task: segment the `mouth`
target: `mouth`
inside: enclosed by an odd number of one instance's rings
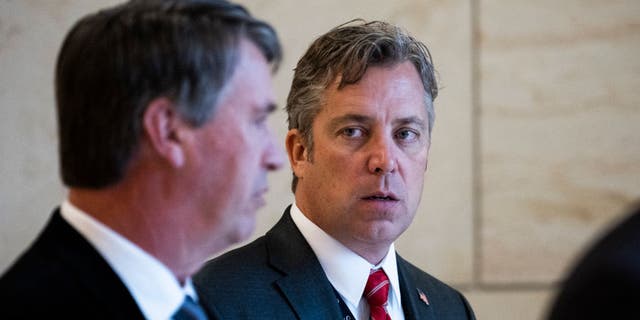
[[[362,197],[363,200],[372,201],[399,201],[399,200],[393,193],[389,193],[379,192],[380,193],[376,193]]]
[[[268,191],[269,190],[268,186],[259,186],[261,187],[256,187],[254,190],[254,196],[261,197],[265,195]]]
[[[254,193],[253,197],[254,201],[258,202],[257,206],[260,207],[264,206],[266,203],[264,197],[268,190],[268,188],[261,188],[260,190]]]

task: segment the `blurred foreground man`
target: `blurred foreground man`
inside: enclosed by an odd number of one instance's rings
[[[396,254],[393,243],[409,226],[415,214],[421,197],[434,119],[433,100],[438,92],[430,57],[426,47],[399,28],[386,23],[354,21],[336,28],[316,40],[298,63],[287,103],[289,125],[286,146],[294,177],[295,204],[286,209],[280,221],[264,236],[250,244],[211,261],[194,278],[205,308],[231,319],[475,319],[472,310],[459,292],[420,270]]]
[[[214,314],[207,315],[199,305],[190,277],[209,256],[247,237],[253,231],[256,209],[263,204],[267,172],[281,166],[284,158],[275,145],[266,123],[267,116],[274,108],[270,63],[280,60],[280,46],[274,30],[263,22],[255,19],[243,8],[223,0],[140,0],[130,2],[89,15],[77,22],[65,39],[58,57],[55,79],[62,179],[69,190],[68,197],[54,213],[37,240],[0,279],[1,318],[138,319],[199,319],[216,318]]]
[[[636,203],[623,220],[606,232],[586,250],[568,275],[560,289],[551,307],[548,320],[594,319],[640,319],[640,310],[637,305],[640,300],[640,203]]]

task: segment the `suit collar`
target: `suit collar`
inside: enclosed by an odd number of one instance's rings
[[[427,290],[417,285],[418,283],[408,267],[409,263],[398,255],[395,256],[397,261],[403,310],[405,315],[405,319],[422,319],[420,320],[436,319],[433,308],[429,303]]]
[[[290,215],[290,207],[288,207],[280,220],[266,235],[267,249],[269,253],[269,262],[272,267],[283,273],[283,277],[275,282],[295,311],[298,317],[302,319],[314,319],[327,318],[327,312],[331,319],[340,319],[341,313],[333,289],[325,275],[321,266],[311,248],[293,222]]]
[[[114,318],[128,318],[133,319],[138,318],[143,319],[141,312],[131,295],[122,282],[96,250],[74,229],[61,217],[59,208],[54,213],[38,241],[46,246],[60,259],[63,266],[69,269],[71,274],[75,275],[75,280],[83,286],[82,292],[94,297],[97,306],[104,309],[105,314],[112,314]]]
[[[189,277],[185,286],[181,286],[173,272],[155,257],[141,248],[130,240],[75,206],[70,201],[65,200],[60,208],[61,216],[96,249],[122,281],[136,301],[146,318],[153,319],[163,319],[170,318],[182,304],[186,294],[195,294]]]
[[[391,283],[392,292],[389,296],[389,305],[397,312],[402,312],[396,256],[395,249],[393,242],[389,247],[387,253],[382,262],[377,265],[373,265],[365,259],[341,243],[323,230],[303,214],[294,202],[290,208],[290,215],[295,224],[312,249],[329,281],[340,295],[353,306],[358,306],[361,300],[369,274],[371,269],[383,268]]]
[[[320,319],[325,318],[340,319],[342,314],[337,303],[327,304],[327,301],[336,302],[336,297],[334,291],[313,251],[291,219],[290,210],[288,206],[279,222],[266,234],[267,248],[269,255],[269,262],[272,267],[282,273],[283,277],[275,282],[300,319]],[[406,319],[434,320],[436,318],[433,306],[428,304],[429,294],[428,290],[420,285],[416,275],[412,273],[408,262],[396,254],[398,273],[403,311]]]

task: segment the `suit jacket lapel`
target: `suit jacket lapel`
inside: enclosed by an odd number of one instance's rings
[[[114,318],[142,319],[144,318],[135,301],[120,279],[98,252],[94,249],[92,245],[65,221],[57,210],[42,235],[43,243],[50,244],[63,263],[75,276],[77,282],[82,284],[87,293],[94,297],[96,308],[103,308],[105,314],[112,314]]]
[[[407,262],[398,255],[396,254],[399,279],[402,304],[403,310],[405,315],[405,319],[409,320],[416,319],[425,320],[432,319],[436,319],[433,309],[433,306],[429,305],[426,288],[420,288],[417,283],[413,278],[413,276],[406,267]]]
[[[269,261],[271,266],[285,274],[276,283],[300,319],[341,319],[340,309],[332,287],[314,253],[291,219],[289,206],[281,219],[267,234],[267,246],[269,253]]]

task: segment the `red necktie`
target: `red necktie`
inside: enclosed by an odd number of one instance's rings
[[[364,290],[364,295],[369,305],[370,309],[371,320],[392,320],[384,307],[387,305],[389,286],[389,279],[382,269],[378,269],[376,270],[371,270],[369,277]]]

